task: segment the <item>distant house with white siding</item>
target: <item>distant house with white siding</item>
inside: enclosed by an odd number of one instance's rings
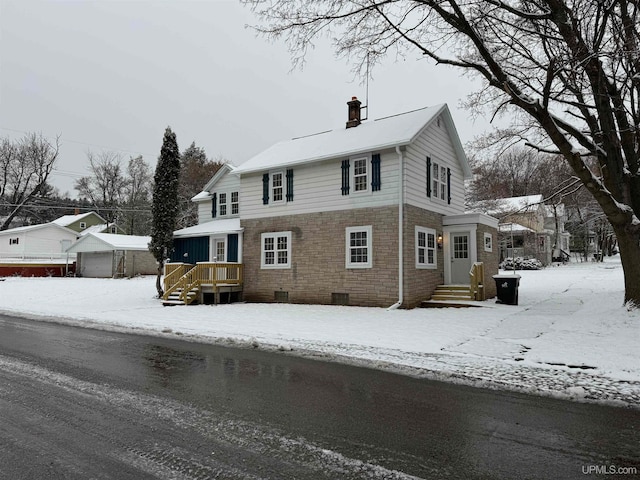
[[[415,307],[425,300],[434,298],[437,286],[454,284],[469,287],[471,266],[480,261],[484,266],[484,297],[495,296],[495,285],[491,277],[498,269],[497,220],[485,214],[464,212],[464,182],[471,172],[448,107],[442,104],[372,121],[360,121],[360,101],[354,97],[349,103],[347,127],[278,143],[236,167],[227,166],[219,171],[193,200],[199,203],[199,225],[176,232],[172,262],[235,262],[243,265],[243,298],[248,301]]]

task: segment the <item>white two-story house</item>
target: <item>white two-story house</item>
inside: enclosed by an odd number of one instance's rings
[[[443,104],[370,121],[360,121],[360,102],[354,97],[349,103],[347,127],[278,143],[236,167],[227,166],[216,174],[194,200],[199,203],[199,225],[175,232],[175,247],[171,261],[194,263],[198,261],[238,262],[244,265],[242,295],[246,301],[413,307],[432,297],[438,285],[447,284],[469,285],[472,266],[478,261],[484,264],[484,297],[494,296],[496,290],[490,275],[498,273],[497,220],[484,214],[464,213],[464,180],[470,176],[470,169],[448,108]]]

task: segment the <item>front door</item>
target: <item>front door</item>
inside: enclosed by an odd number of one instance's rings
[[[227,262],[226,253],[226,243],[224,238],[213,238],[213,251],[212,262]]]
[[[469,273],[471,268],[471,261],[469,249],[469,244],[470,232],[461,232],[457,233],[451,233],[451,284],[461,284],[466,285],[470,283]]]

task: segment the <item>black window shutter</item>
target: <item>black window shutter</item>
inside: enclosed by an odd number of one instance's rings
[[[432,169],[431,158],[427,156],[426,169],[426,193],[427,197],[431,197],[431,175]]]
[[[293,169],[287,169],[286,174],[286,201],[288,202],[293,201]]]
[[[232,234],[228,234],[227,239],[227,257],[226,262],[238,262],[238,236],[237,232]]]
[[[381,179],[380,158],[380,154],[373,154],[371,162],[372,168],[372,191],[379,191],[381,188]]]
[[[265,173],[262,180],[263,184],[263,204],[266,205],[269,203],[269,174]]]
[[[212,218],[216,218],[217,214],[217,195],[218,194],[214,193],[212,195],[212,205],[211,214]]]
[[[350,190],[349,183],[350,179],[349,178],[349,172],[350,164],[349,160],[343,160],[342,163],[342,195],[348,195]]]
[[[448,204],[452,203],[451,202],[451,172],[450,168],[447,168],[447,196]]]

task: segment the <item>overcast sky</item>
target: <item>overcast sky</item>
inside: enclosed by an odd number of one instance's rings
[[[291,71],[291,60],[284,44],[267,42],[244,25],[257,23],[250,10],[235,0],[165,1],[90,0],[0,0],[0,137],[20,138],[26,132],[37,132],[51,138],[61,135],[62,149],[51,184],[75,197],[74,180],[87,173],[87,150],[97,153],[106,150],[121,153],[124,162],[140,153],[154,169],[166,126],[171,126],[177,136],[181,152],[193,142],[205,150],[209,158],[222,157],[236,166],[277,141],[345,126],[348,100],[354,95],[365,101],[365,87],[354,77],[346,60],[337,60],[327,43],[309,54],[304,71]],[[377,118],[440,103],[449,103],[463,144],[490,127],[482,118],[473,123],[459,105],[474,86],[457,71],[415,57],[399,61],[392,59],[375,69],[369,85],[369,119]]]

